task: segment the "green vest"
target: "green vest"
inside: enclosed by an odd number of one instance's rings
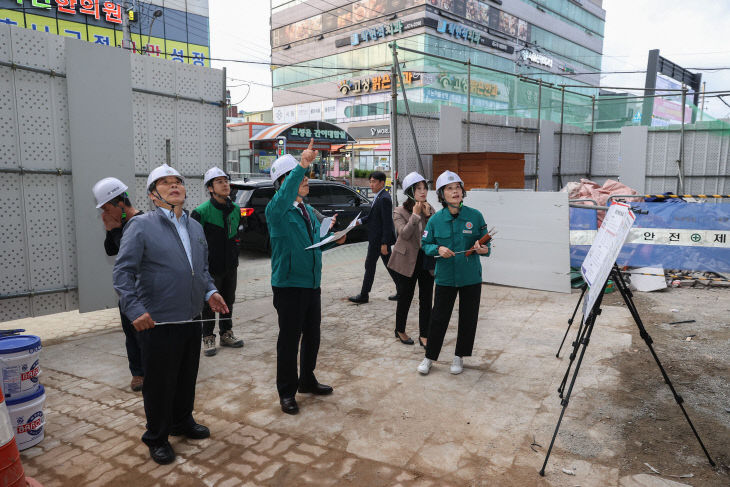
[[[205,224],[209,224],[225,229],[225,224],[222,211],[214,207],[210,199],[209,199],[194,209],[201,216],[199,221],[205,228]],[[241,217],[240,212],[240,207],[235,203],[233,203],[233,211],[227,216],[227,238],[231,239],[236,238]]]
[[[437,257],[439,247],[444,246],[455,252],[467,250],[487,232],[487,226],[481,213],[477,210],[463,205],[455,219],[446,208],[435,213],[429,220],[422,236],[422,249],[428,255]],[[459,287],[476,284],[482,282],[482,268],[478,253],[474,253],[467,257],[465,253],[460,253],[450,258],[436,258],[435,283],[441,286]]]

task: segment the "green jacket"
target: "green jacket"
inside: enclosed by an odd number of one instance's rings
[[[428,255],[437,257],[439,247],[444,246],[455,252],[463,251],[468,249],[487,232],[487,226],[481,213],[477,210],[463,205],[456,218],[445,208],[437,212],[429,219],[422,237],[422,249]],[[436,258],[435,283],[441,286],[459,287],[476,284],[482,282],[482,269],[479,255],[475,253],[467,257],[465,253],[460,253],[450,258]]]
[[[197,207],[190,216],[202,225],[206,238],[208,249],[209,272],[214,276],[218,276],[238,267],[239,259],[239,246],[238,229],[240,222],[240,207],[235,203],[229,201],[225,204],[218,203],[212,197]]]
[[[321,280],[321,259],[322,251],[334,247],[334,242],[308,251],[304,249],[319,242],[320,224],[311,206],[305,205],[313,226],[311,234],[307,229],[307,224],[299,209],[293,206],[297,196],[298,188],[306,171],[298,164],[286,177],[281,187],[267,205],[265,212],[272,250],[271,259],[272,274],[271,281],[272,286],[279,287],[319,288]]]

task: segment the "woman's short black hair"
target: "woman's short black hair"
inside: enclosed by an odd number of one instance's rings
[[[374,172],[370,173],[369,179],[374,179],[378,181],[385,182],[386,180],[386,176],[384,172],[380,171],[372,171]]]

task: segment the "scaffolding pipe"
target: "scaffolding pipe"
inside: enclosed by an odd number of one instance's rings
[[[412,120],[408,101],[404,83],[402,77],[402,72],[399,65],[397,55],[397,46],[395,42],[391,45],[393,46],[393,62],[398,74],[398,80],[400,84],[403,95],[406,112],[410,128],[414,143],[420,173],[425,177],[425,173],[422,161],[419,147],[415,131]],[[397,201],[395,201],[396,205]]]
[[[592,98],[591,121],[591,127],[589,147],[588,167],[587,176],[590,180],[592,176],[592,161],[593,145],[593,141],[595,134],[595,94]]]
[[[545,82],[541,79],[536,80],[520,75],[486,66],[479,65],[471,63],[474,67],[497,73],[519,78],[521,81],[538,85],[543,84],[549,86],[558,86],[551,83]],[[466,61],[461,61],[451,58],[404,47],[398,46],[399,49],[404,51],[422,55],[455,63],[466,65]],[[569,93],[588,98],[592,97],[583,93],[566,90]],[[598,86],[586,85],[575,85],[575,87],[586,88],[599,88]],[[567,88],[573,85],[566,85]]]
[[[558,189],[563,187],[561,171],[562,171],[562,155],[563,141],[564,119],[564,109],[565,93],[565,89],[563,86],[561,89],[561,103],[560,126],[559,142],[558,161],[557,167],[558,185]]]
[[[678,184],[677,193],[684,193],[684,148],[685,117],[686,100],[687,90],[683,83],[682,100],[681,107],[682,113],[682,117],[680,133],[680,144],[678,166]]]
[[[538,85],[538,101],[537,124],[536,144],[535,153],[535,175],[534,190],[537,191],[539,182],[539,155],[541,124],[541,107],[542,85],[542,81],[540,78]]]
[[[470,153],[470,136],[471,114],[471,62],[469,57],[467,64],[467,123],[466,146],[466,151]]]
[[[397,91],[396,78],[397,74],[396,70],[395,49],[395,44],[393,47],[393,54],[394,58],[393,62],[391,78],[391,111],[390,115],[391,151],[391,180],[394,181],[394,174],[393,170],[395,167],[397,172],[398,157],[397,154],[397,117],[398,113],[397,106]],[[394,199],[395,206],[397,206],[397,183],[395,183],[392,196]]]

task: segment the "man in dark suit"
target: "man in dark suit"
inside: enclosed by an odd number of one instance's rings
[[[361,291],[358,295],[349,297],[350,301],[359,304],[363,304],[369,302],[369,294],[373,283],[378,257],[382,260],[397,287],[397,277],[393,271],[387,267],[391,251],[391,246],[396,240],[393,218],[392,202],[390,194],[385,189],[386,175],[380,171],[375,171],[370,175],[369,182],[371,190],[375,194],[369,215],[360,219],[359,224],[368,223],[368,248],[365,263],[365,273]],[[391,300],[397,300],[397,294],[387,298]]]

